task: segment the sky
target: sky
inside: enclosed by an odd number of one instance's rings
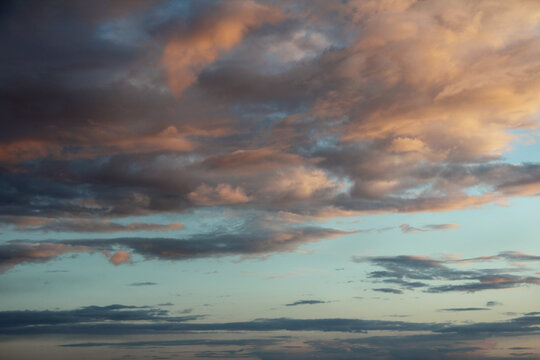
[[[0,359],[248,359],[253,360],[540,359],[540,45],[540,2],[536,0],[493,1],[489,0],[95,0],[4,0],[0,6],[0,40],[2,44],[0,83]]]

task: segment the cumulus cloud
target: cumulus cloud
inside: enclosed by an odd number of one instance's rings
[[[329,2],[236,0],[223,2],[202,1],[176,7],[167,2],[146,2],[142,5],[107,6],[58,3],[60,10],[52,22],[42,1],[39,6],[10,5],[4,16],[5,28],[0,37],[6,49],[6,66],[0,88],[6,120],[0,139],[0,215],[14,225],[29,230],[86,232],[91,228],[105,232],[176,229],[180,225],[120,224],[119,217],[188,212],[208,206],[264,212],[271,218],[287,212],[295,221],[386,212],[443,211],[503,203],[512,196],[534,196],[540,193],[540,166],[535,163],[508,163],[504,156],[516,142],[536,131],[540,100],[540,40],[537,33],[540,8],[534,1],[522,0],[492,4],[482,0],[458,0],[450,6],[445,1],[363,1]],[[404,225],[403,232],[451,230],[455,224]],[[30,34],[17,30],[31,25],[37,29]]]
[[[108,253],[110,252],[104,249],[103,254],[109,258],[109,263],[110,261],[113,265],[117,266],[124,263],[132,263],[131,255],[130,253],[123,250],[120,250],[116,251],[112,254]]]
[[[260,26],[266,22],[275,22],[281,20],[282,16],[279,11],[250,0],[234,0],[218,5],[213,9],[208,9],[198,17],[194,18],[187,29],[179,29],[178,33],[171,34],[171,38],[164,48],[162,61],[167,71],[167,78],[170,89],[177,95],[181,94],[187,87],[195,82],[199,73],[207,66],[217,59],[220,53],[229,50],[240,42],[249,30]]]

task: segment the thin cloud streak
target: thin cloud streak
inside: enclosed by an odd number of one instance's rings
[[[306,227],[302,228],[289,228],[275,229],[269,228],[263,232],[258,227],[249,232],[225,234],[221,233],[198,234],[183,239],[167,238],[122,238],[100,239],[81,239],[31,243],[19,241],[11,241],[0,245],[0,270],[4,271],[18,264],[28,262],[41,263],[67,253],[93,252],[100,251],[115,265],[132,262],[131,256],[134,252],[148,259],[175,260],[186,260],[196,258],[223,256],[233,256],[256,257],[278,252],[289,252],[304,244],[355,233],[327,228]],[[122,247],[133,253],[123,250],[113,250],[117,247]]]

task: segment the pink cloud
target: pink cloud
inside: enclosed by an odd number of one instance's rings
[[[249,202],[251,199],[240,186],[234,187],[228,184],[219,184],[214,187],[211,187],[205,184],[201,184],[195,191],[188,194],[189,197],[194,203],[204,205],[210,205],[229,204]]]
[[[248,31],[268,22],[277,22],[283,18],[280,12],[250,0],[231,0],[216,8],[214,15],[204,19],[199,19],[186,34],[176,34],[165,47],[162,60],[167,72],[167,81],[172,92],[178,96],[189,86],[195,82],[200,71],[213,62],[224,52],[229,50],[239,43]]]
[[[109,261],[116,266],[126,263],[132,263],[131,256],[132,255],[128,252],[123,250],[117,250],[111,257],[110,255]]]

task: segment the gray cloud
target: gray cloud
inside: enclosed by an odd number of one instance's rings
[[[96,342],[65,344],[60,345],[64,347],[102,347],[106,346],[115,347],[158,347],[181,346],[267,346],[279,344],[285,340],[277,338],[275,339],[246,339],[224,340],[201,339],[195,340],[174,340],[152,341],[142,341],[120,342],[104,342],[102,343]]]
[[[537,5],[521,0],[488,8],[480,32],[508,40],[505,46],[494,49],[486,47],[493,42],[466,36],[457,29],[474,19],[467,11],[461,26],[449,21],[441,7],[423,3],[408,7],[384,5],[374,12],[360,3],[310,4],[300,1],[244,3],[246,7],[203,1],[172,12],[167,1],[100,1],[90,4],[75,4],[69,1],[12,3],[4,10],[1,38],[6,47],[5,64],[0,90],[5,125],[0,133],[0,214],[11,217],[32,216],[57,219],[51,224],[36,227],[44,231],[94,231],[166,230],[158,227],[119,227],[113,220],[118,217],[168,212],[184,212],[211,206],[317,216],[333,216],[355,212],[448,210],[497,202],[516,195],[536,195],[540,165],[503,163],[502,153],[510,142],[507,130],[535,128],[531,120],[537,112],[538,76],[523,77],[516,74],[534,74],[538,64],[539,47],[532,15]],[[163,48],[213,34],[211,24],[232,17],[237,21],[223,23],[244,25],[235,44],[209,53],[201,63],[193,53],[185,65],[194,77],[178,98],[167,89],[172,80],[163,64]],[[393,38],[406,18],[419,17],[414,30],[430,36]],[[479,52],[473,59],[466,57],[447,40],[450,33]],[[454,65],[449,69],[431,57],[433,48],[444,49]],[[403,231],[449,230],[452,224],[433,224],[422,227],[406,227]],[[235,202],[215,189],[233,189],[244,201]],[[214,190],[205,198],[194,196],[200,188]],[[490,130],[488,136],[477,136],[476,125]],[[493,19],[502,17],[508,25],[503,31]],[[468,195],[468,189],[486,189],[481,195]],[[509,92],[506,101],[497,101],[497,94]],[[96,217],[111,222],[95,226]],[[459,1],[463,9],[473,5]],[[516,50],[528,56],[514,57]],[[24,32],[31,25],[36,31]],[[466,117],[470,122],[455,122]]]
[[[396,294],[403,294],[403,291],[399,290],[400,289],[386,288],[376,288],[371,290],[385,293]]]
[[[195,339],[86,342],[64,344],[65,347],[121,347],[126,348],[190,346],[205,346],[220,347],[231,346],[250,347],[249,354],[270,351],[265,346],[276,345],[274,357],[281,353],[284,358],[299,356],[311,356],[315,354],[323,358],[352,359],[361,356],[366,359],[385,358],[395,359],[424,357],[430,359],[441,358],[445,359],[458,358],[484,359],[483,354],[486,339],[495,340],[500,337],[517,336],[530,336],[540,333],[540,316],[520,316],[504,321],[456,325],[447,323],[425,323],[337,318],[331,319],[292,319],[288,318],[262,319],[240,322],[212,323],[190,322],[201,318],[196,316],[186,317],[171,317],[166,311],[146,306],[109,305],[104,307],[90,306],[73,310],[41,311],[10,311],[1,313],[0,333],[11,336],[69,334],[73,336],[104,335],[121,336],[131,334],[160,334],[194,332],[200,333],[212,332],[212,337]],[[302,332],[307,331],[337,332],[353,334],[374,331],[391,331],[400,333],[380,336],[366,336],[348,339],[338,338],[322,340],[305,340],[304,352],[289,353],[287,343],[291,337],[267,336],[263,339],[237,337],[232,339],[220,339],[217,335],[221,332],[231,333],[236,331],[260,333],[278,331]],[[409,333],[418,331],[427,332],[421,335]],[[516,348],[509,351],[525,350]]]
[[[291,306],[306,305],[321,304],[326,303],[326,301],[316,300],[299,300],[292,303],[286,304],[286,306]]]
[[[130,283],[129,286],[150,286],[157,285],[157,283],[153,282],[133,282],[135,283]]]
[[[4,333],[9,333],[10,329],[18,329],[30,326],[63,326],[67,324],[74,324],[79,325],[84,324],[97,323],[105,321],[119,322],[126,321],[182,321],[195,320],[201,316],[172,317],[168,315],[168,311],[147,306],[129,306],[117,304],[106,306],[89,306],[74,310],[54,311],[45,310],[45,311],[34,310],[14,311],[1,311],[0,327]]]
[[[366,262],[385,269],[368,273],[368,277],[377,283],[383,283],[400,285],[403,289],[412,290],[419,288],[428,293],[442,293],[458,291],[467,292],[473,292],[487,290],[506,289],[526,285],[540,285],[540,279],[533,274],[527,275],[515,275],[514,272],[523,272],[523,268],[517,268],[457,270],[451,266],[459,264],[480,263],[498,260],[504,260],[511,263],[520,261],[529,262],[539,260],[539,256],[510,251],[491,256],[485,256],[476,258],[452,260],[448,259],[439,260],[422,256],[411,256],[405,255],[389,257],[353,257],[353,261],[359,263]],[[375,289],[375,291],[397,292],[402,290],[389,288]],[[435,285],[430,281],[445,281],[450,283],[443,285]]]

